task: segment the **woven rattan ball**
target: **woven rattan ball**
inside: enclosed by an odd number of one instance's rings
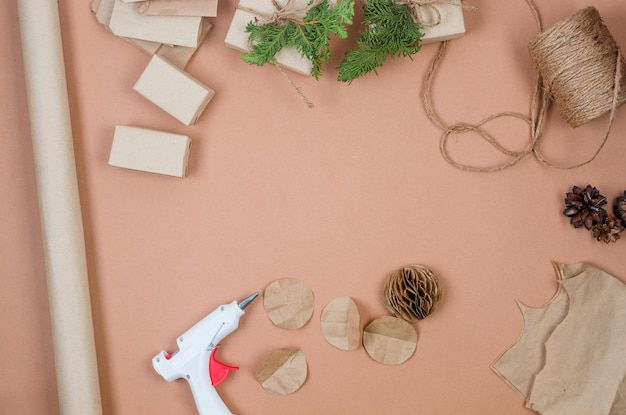
[[[412,323],[425,318],[437,308],[442,293],[437,277],[431,270],[424,266],[420,265],[408,265],[398,270],[390,275],[385,285],[384,290],[385,306],[393,315]]]

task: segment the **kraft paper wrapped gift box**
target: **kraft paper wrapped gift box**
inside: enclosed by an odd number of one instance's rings
[[[115,129],[114,137],[109,159],[109,165],[122,168],[183,178],[187,175],[188,161],[191,145],[191,139],[187,136],[137,127],[117,125]]]
[[[146,16],[139,13],[136,9],[135,3],[126,3],[121,0],[115,0],[111,13],[109,24],[109,28],[116,36],[138,39],[171,45],[176,45],[196,48],[200,42],[202,22],[202,17],[198,16]]]
[[[225,42],[227,46],[245,53],[251,50],[248,33],[244,31],[249,22],[257,20],[260,25],[268,20],[264,16],[269,16],[277,11],[271,0],[240,0],[225,39]],[[276,60],[278,64],[285,68],[304,75],[311,75],[312,63],[306,58],[302,57],[296,48],[288,47],[290,48],[284,48],[276,54]],[[300,9],[306,8],[310,0],[294,0],[294,9]],[[335,1],[331,0],[329,5],[333,6]],[[278,3],[284,5],[286,0],[283,0]],[[250,12],[252,10],[258,12],[258,15]]]
[[[453,4],[433,4],[433,8],[426,7],[422,7],[422,14],[427,24],[435,24],[439,19],[439,23],[429,27],[426,24],[423,29],[424,35],[422,39],[422,44],[432,43],[454,39],[460,37],[465,33],[465,29],[462,2],[457,5]],[[437,12],[439,13],[438,19]]]
[[[419,14],[422,25],[422,32],[425,34],[421,40],[422,44],[434,43],[458,38],[465,34],[465,28],[463,12],[464,5],[460,0],[457,4],[447,3],[430,3],[419,8]]]
[[[218,0],[142,0],[135,3],[137,11],[144,15],[179,16],[198,16],[217,17]]]
[[[459,4],[433,4],[421,7],[421,12],[426,24],[423,29],[424,33],[422,43],[431,43],[458,38],[465,33],[465,29],[462,4],[459,0]],[[248,33],[244,31],[249,22],[257,20],[261,25],[267,19],[262,16],[269,16],[277,11],[271,0],[240,0],[227,34],[225,40],[227,46],[245,53],[251,50]],[[310,75],[312,67],[311,62],[305,58],[294,48],[284,48],[276,56],[277,63],[284,67],[301,74]],[[294,0],[294,7],[303,8],[307,6],[309,0]],[[258,15],[251,12],[251,10],[258,11]],[[329,2],[332,6],[335,1]],[[428,24],[434,24],[431,28]]]
[[[133,88],[137,92],[185,125],[194,125],[215,94],[215,91],[201,83],[190,75],[159,55],[154,55]]]

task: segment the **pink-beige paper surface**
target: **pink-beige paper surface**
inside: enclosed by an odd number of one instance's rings
[[[349,28],[349,39],[331,41],[333,57],[319,81],[300,76],[293,79],[316,105],[308,110],[274,67],[250,67],[223,42],[235,4],[221,0],[215,25],[186,69],[219,92],[197,125],[185,127],[131,90],[150,58],[112,35],[89,13],[88,0],[64,0],[59,2],[87,255],[104,414],[194,414],[196,409],[187,385],[165,383],[150,366],[149,359],[162,348],[175,349],[175,336],[191,321],[196,322],[218,305],[260,290],[285,275],[305,281],[316,295],[313,319],[298,331],[287,331],[272,325],[258,298],[247,308],[238,330],[225,339],[219,353],[222,361],[241,367],[216,388],[231,411],[239,415],[413,413],[418,407],[424,414],[533,415],[518,396],[490,370],[490,365],[519,335],[522,322],[514,298],[531,307],[542,305],[556,292],[557,284],[549,275],[552,259],[567,263],[590,259],[613,275],[623,276],[625,240],[607,245],[572,227],[562,214],[564,194],[574,185],[595,184],[610,200],[625,191],[626,111],[620,106],[607,145],[591,165],[568,171],[554,171],[528,159],[501,174],[469,174],[450,167],[439,155],[439,132],[423,113],[420,98],[423,76],[439,45],[424,45],[417,58],[391,60],[375,75],[360,78],[348,86],[335,82],[336,66],[358,35],[358,25]],[[0,235],[0,355],[4,356],[0,388],[0,413],[56,415],[55,380],[30,134],[15,0],[0,2],[0,91],[1,172]],[[526,2],[483,0],[477,12],[465,12],[466,35],[451,42],[433,87],[433,103],[447,122],[473,121],[502,110],[527,112],[535,75],[524,46],[537,33]],[[406,263],[428,263],[442,275],[443,299],[439,310],[416,325],[421,336],[415,354],[402,365],[387,366],[370,359],[362,348],[347,353],[330,346],[321,334],[319,320],[323,306],[339,295],[350,295],[360,307],[362,324],[386,313],[381,295],[385,277]],[[174,132],[194,137],[189,174],[183,181],[111,168],[107,163],[115,125],[125,124]],[[299,345],[311,368],[303,388],[291,396],[270,396],[255,379],[255,368],[272,349]],[[542,150],[565,161],[586,158],[606,128],[606,119],[572,130],[554,108],[548,115]],[[595,4],[619,45],[626,45],[623,0],[598,0]],[[450,139],[451,149],[465,160],[491,162],[498,156],[471,134]],[[527,124],[502,119],[488,128],[506,144],[519,149],[527,143]],[[536,2],[545,27],[588,5],[588,1]]]

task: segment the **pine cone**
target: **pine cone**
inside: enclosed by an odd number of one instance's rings
[[[420,265],[409,265],[398,270],[389,276],[384,288],[385,306],[394,316],[401,318],[408,322],[412,323],[425,318],[437,308],[442,292],[439,285],[437,276],[430,271],[427,267]]]
[[[622,224],[626,224],[626,191],[624,191],[624,195],[616,198],[614,208],[614,212],[616,217],[621,220]]]
[[[573,186],[572,192],[566,193],[565,203],[566,207],[562,214],[570,218],[570,222],[575,228],[579,228],[583,226],[588,230],[592,229],[594,225],[604,223],[607,217],[607,212],[602,206],[607,204],[606,197],[600,194],[598,190],[590,185],[588,185],[583,189],[577,186]]]
[[[615,215],[611,213],[607,217],[604,223],[597,224],[593,227],[592,232],[593,237],[598,241],[602,241],[606,243],[616,242],[620,238],[620,234],[624,229],[620,220]]]

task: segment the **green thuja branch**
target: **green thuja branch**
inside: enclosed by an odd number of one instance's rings
[[[261,66],[269,62],[275,62],[275,56],[283,47],[295,47],[303,57],[308,58],[312,63],[311,75],[318,80],[322,72],[322,65],[330,59],[329,41],[331,33],[340,38],[347,38],[347,30],[344,25],[352,24],[354,13],[354,0],[343,0],[331,8],[328,0],[323,0],[320,4],[310,9],[301,21],[290,19],[262,24],[254,22],[249,22],[245,30],[249,35],[249,40],[253,46],[251,51],[243,54],[243,60],[248,63]]]
[[[356,48],[347,52],[345,57],[338,68],[339,73],[338,80],[349,83],[359,77],[371,72],[377,73],[376,69],[382,66],[388,55],[392,57],[401,56],[406,56],[410,57],[421,49],[422,27],[419,23],[415,23],[412,19],[407,6],[395,4],[394,0],[371,0],[363,4],[364,14],[363,23],[367,28],[357,41]]]

